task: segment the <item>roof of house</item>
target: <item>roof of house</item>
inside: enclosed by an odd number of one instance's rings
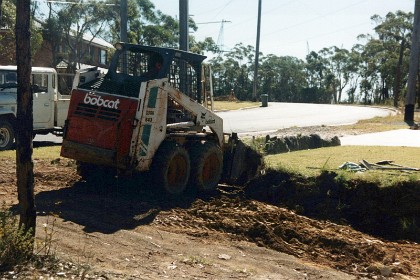
[[[87,34],[83,34],[83,40],[87,41],[89,42],[90,40],[92,44],[99,47],[103,47],[113,49],[115,49],[113,45],[110,43],[101,38],[97,37],[93,37],[92,35]],[[41,28],[43,23],[44,23],[43,21],[37,18],[34,19],[35,23],[35,26],[39,28]],[[75,30],[71,30],[75,33],[77,32]]]
[[[115,47],[110,43],[101,38],[97,37],[94,37],[90,35],[84,33],[83,38],[86,41],[91,41],[92,44],[100,47],[104,47],[112,49],[115,49]]]

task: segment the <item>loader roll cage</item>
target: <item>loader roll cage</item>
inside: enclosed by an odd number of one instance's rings
[[[184,93],[200,104],[202,100],[201,70],[201,64],[206,57],[201,55],[186,52],[174,49],[138,45],[122,43],[116,43],[116,51],[110,63],[108,72],[103,78],[81,85],[81,88],[100,91],[118,95],[122,95],[132,97],[138,97],[140,86],[142,82],[155,79],[167,78],[170,85]],[[159,64],[158,68],[155,67]]]

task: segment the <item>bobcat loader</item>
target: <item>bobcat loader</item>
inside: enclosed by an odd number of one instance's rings
[[[212,111],[211,75],[203,65],[204,56],[174,49],[118,43],[107,73],[101,77],[96,68],[79,70],[75,77],[67,119],[65,125],[61,155],[78,161],[78,171],[81,176],[87,178],[99,168],[109,168],[124,173],[149,171],[155,183],[168,193],[174,195],[179,195],[189,186],[205,191],[214,190],[223,176],[226,181],[234,182],[243,181],[257,173],[261,159],[256,153],[252,153],[235,135],[226,136],[223,132],[223,120]],[[259,162],[251,167],[246,165],[251,162]]]

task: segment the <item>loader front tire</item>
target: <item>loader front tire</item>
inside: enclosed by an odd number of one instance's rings
[[[190,185],[196,187],[198,190],[206,192],[210,191],[215,190],[221,178],[223,170],[223,155],[221,150],[219,146],[212,142],[207,141],[197,143],[191,147],[190,152],[191,164],[191,168]]]
[[[191,167],[188,153],[185,148],[174,142],[163,142],[159,148],[152,162],[151,171],[155,183],[161,187],[164,191],[170,195],[179,195],[185,191],[190,174],[190,169]]]

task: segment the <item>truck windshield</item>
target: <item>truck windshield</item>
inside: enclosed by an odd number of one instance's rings
[[[7,71],[2,70],[4,71],[0,71],[0,89],[3,90],[7,88],[17,88],[17,76],[16,71]]]
[[[1,70],[0,73],[0,91],[2,91],[8,88],[17,88],[17,74],[15,70]],[[47,92],[48,88],[49,78],[47,73],[35,73],[31,75],[31,81],[32,87],[34,92]]]

